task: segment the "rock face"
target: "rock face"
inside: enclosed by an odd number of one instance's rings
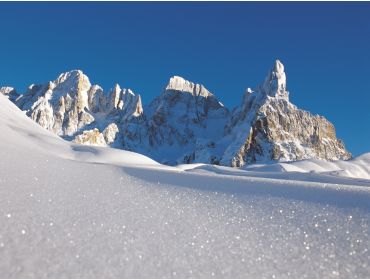
[[[227,123],[225,121],[228,117],[228,111],[204,86],[187,81],[180,77],[175,76],[171,78],[163,93],[152,101],[148,108],[148,136],[149,144],[155,159],[159,160],[162,154],[166,154],[172,157],[164,159],[167,163],[190,162],[197,161],[197,156],[194,152],[199,142],[210,142],[223,136],[223,131],[222,127]],[[202,158],[201,161],[210,162],[210,158]]]
[[[91,85],[89,78],[77,69],[60,75],[56,80],[43,85],[31,85],[25,94],[19,95],[12,87],[0,88],[0,92],[6,95],[35,121],[45,128],[67,139],[81,144],[90,145],[109,146],[133,151],[145,154],[163,163],[170,164],[200,162],[239,167],[253,162],[291,161],[309,158],[316,158],[329,160],[348,159],[352,156],[347,152],[342,142],[336,138],[334,126],[323,117],[299,109],[289,101],[284,66],[278,59],[260,87],[247,90],[242,99],[242,104],[230,111],[222,105],[215,96],[202,85],[193,83],[177,76],[170,79],[162,94],[155,98],[147,107],[143,108],[140,95],[136,95],[129,89],[122,89],[118,84],[106,94],[99,85]]]

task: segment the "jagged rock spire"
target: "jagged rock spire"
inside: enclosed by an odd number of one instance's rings
[[[284,71],[284,66],[281,62],[280,60],[276,60],[274,65],[273,67],[269,72],[263,84],[262,89],[265,94],[272,97],[287,99],[289,98],[286,86],[286,75]]]
[[[115,84],[114,88],[113,88],[109,94],[110,98],[109,103],[109,108],[110,110],[117,109],[119,101],[120,101],[121,93],[121,86],[120,88],[119,84]]]

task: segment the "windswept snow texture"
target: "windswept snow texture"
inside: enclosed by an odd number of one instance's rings
[[[161,165],[144,156],[115,149],[83,146],[64,141],[42,128],[27,117],[4,96],[0,96],[0,277],[75,278],[174,277],[245,278],[275,277],[370,278],[369,230],[370,218],[370,180],[338,176],[334,173],[299,172],[303,167],[298,164],[291,165],[291,172],[284,172],[276,166],[271,168],[256,166],[257,171],[202,165],[171,167]],[[368,154],[356,160],[368,163],[370,156]]]

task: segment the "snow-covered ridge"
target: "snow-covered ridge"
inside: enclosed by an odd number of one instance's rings
[[[248,88],[242,98],[241,105],[229,111],[217,98],[202,85],[194,83],[178,76],[171,77],[163,92],[147,106],[143,106],[141,96],[128,89],[122,88],[117,84],[107,93],[99,85],[92,85],[88,77],[80,70],[75,70],[61,74],[58,78],[43,85],[31,85],[25,94],[18,95],[14,89],[4,88],[0,91],[7,95],[13,93],[10,99],[30,117],[43,127],[65,138],[85,145],[108,146],[142,153],[166,164],[192,163],[196,162],[235,166],[242,166],[250,163],[293,161],[305,159],[344,160],[351,158],[351,154],[347,152],[342,142],[336,138],[334,126],[324,118],[299,109],[290,102],[284,65],[277,59],[262,84],[252,89]]]

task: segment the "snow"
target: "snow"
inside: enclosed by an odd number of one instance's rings
[[[370,180],[370,152],[361,156],[345,161],[341,160],[335,161],[328,161],[316,159],[303,160],[299,161],[291,162],[286,162],[271,164],[256,164],[247,166],[242,169],[252,171],[256,171],[263,172],[267,171],[290,172],[313,173],[320,173],[329,175],[333,175],[335,177],[346,177],[361,178]]]
[[[363,177],[349,178],[357,174],[369,172],[370,155],[366,154],[349,162],[329,163],[326,167],[322,162],[304,161],[293,164],[267,165],[256,166],[249,170],[199,164],[170,167],[162,165],[142,155],[115,149],[83,146],[64,141],[33,122],[4,96],[0,96],[0,278],[126,278],[190,278],[263,278],[307,277],[312,278],[370,278],[369,254],[370,196],[370,181]]]

